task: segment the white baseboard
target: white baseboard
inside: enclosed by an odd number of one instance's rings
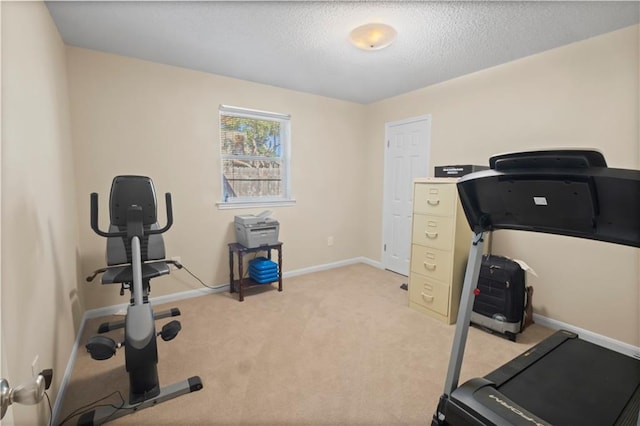
[[[150,302],[154,305],[158,305],[175,301],[226,291],[230,288],[228,284],[222,284],[224,285],[215,286],[208,288],[201,288],[149,298]],[[87,319],[97,318],[108,315],[121,314],[125,314],[128,304],[127,302],[123,304],[113,305],[105,307],[93,309],[86,311],[82,319],[83,323]]]
[[[590,331],[585,329],[542,316],[534,313],[533,318],[537,324],[553,329],[562,329],[570,331],[576,334],[584,340],[610,349],[620,353],[640,359],[640,348]]]
[[[322,271],[350,265],[360,263],[364,263],[377,268],[381,269],[383,268],[382,263],[375,261],[365,257],[358,257],[345,260],[304,268],[292,271],[288,271],[283,273],[283,278],[287,278]]]
[[[53,408],[52,419],[56,420],[73,370],[78,350],[82,344],[80,340],[83,333],[86,322],[89,319],[126,312],[128,303],[87,310],[84,314],[60,386]],[[200,296],[227,291],[229,290],[229,283],[205,288],[201,288],[160,296],[149,298],[152,304],[157,305]],[[283,273],[283,278],[287,278],[336,268],[359,263],[364,263],[377,268],[382,269],[382,264],[365,257],[359,257],[286,272]]]
[[[49,424],[60,424],[57,418],[68,385],[73,369],[77,355],[78,348],[80,347],[80,339],[84,331],[86,320],[86,312],[81,321],[71,353],[70,353],[66,368],[60,384],[52,410],[50,421]]]

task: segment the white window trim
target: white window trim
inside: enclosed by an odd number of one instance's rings
[[[231,106],[220,104],[218,117],[226,113],[248,118],[256,118],[256,116],[277,120],[284,124],[283,129],[285,135],[283,142],[285,144],[284,149],[283,161],[285,181],[285,187],[284,192],[289,197],[237,197],[232,200],[221,200],[215,203],[219,210],[225,209],[267,207],[290,206],[296,205],[296,201],[291,195],[291,174],[290,170],[291,152],[291,115],[273,112],[244,108]],[[222,189],[219,195],[223,196]],[[220,128],[220,123],[218,123],[218,131]],[[222,179],[222,169],[220,176]]]
[[[236,115],[241,115],[250,118],[255,118],[256,115],[262,115],[260,116],[271,118],[283,120],[290,120],[292,115],[288,114],[265,111],[246,108],[237,107],[220,104],[219,107],[219,112],[223,112],[230,113]]]

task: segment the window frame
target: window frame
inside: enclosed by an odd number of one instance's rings
[[[224,105],[220,104],[218,111],[218,125],[219,143],[220,167],[220,182],[221,186],[220,195],[220,200],[216,203],[219,209],[243,208],[294,205],[295,201],[291,195],[291,115],[239,107]],[[279,121],[281,128],[281,145],[282,153],[280,157],[273,157],[281,160],[281,188],[282,196],[274,196],[236,197],[225,199],[225,187],[224,161],[232,156],[222,153],[223,143],[221,136],[222,129],[221,128],[223,115],[269,121]]]

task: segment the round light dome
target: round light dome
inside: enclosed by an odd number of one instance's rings
[[[397,33],[395,29],[388,25],[380,23],[373,23],[360,26],[351,31],[349,38],[350,42],[357,47],[366,50],[377,50],[382,49],[390,45],[396,39]]]

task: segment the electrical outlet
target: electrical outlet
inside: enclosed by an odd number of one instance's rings
[[[36,355],[31,365],[31,368],[32,374],[34,377],[38,375],[40,372],[41,371],[39,367],[39,355]]]
[[[334,244],[334,238],[333,236],[329,236],[327,239],[327,245],[329,246],[333,246]]]

